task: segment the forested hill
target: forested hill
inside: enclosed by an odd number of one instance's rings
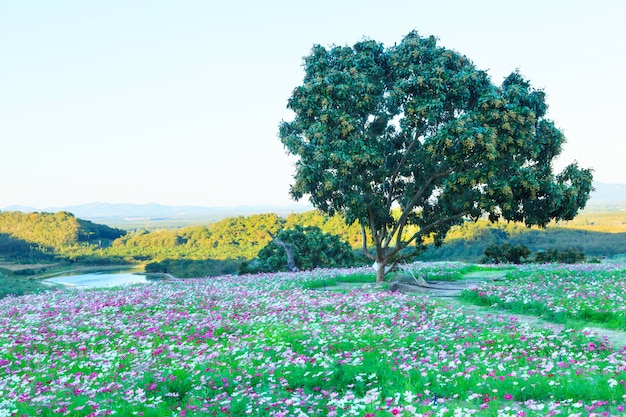
[[[14,211],[0,212],[0,240],[4,241],[11,240],[18,240],[44,248],[57,249],[79,243],[105,245],[118,238],[125,235],[126,231],[80,219],[68,212],[46,213],[25,213]]]
[[[42,213],[0,212],[0,259],[13,260],[54,258],[95,264],[118,262],[156,262],[168,259],[201,260],[251,260],[272,240],[268,233],[300,226],[314,226],[326,233],[337,235],[355,249],[360,247],[361,231],[357,224],[347,227],[342,216],[329,217],[313,210],[282,217],[276,214],[262,214],[226,218],[211,224],[171,229],[125,231],[78,218],[69,212]],[[502,224],[490,225],[485,221],[467,223],[461,227],[453,229],[441,249],[428,251],[421,259],[478,261],[484,249],[491,244],[509,241],[526,245],[534,251],[555,247],[564,248],[573,246],[590,256],[612,256],[626,252],[626,212],[580,214],[572,221],[549,225],[547,230],[529,230],[518,224]]]
[[[359,226],[355,225],[348,227],[341,216],[327,217],[316,210],[282,217],[275,214],[261,214],[226,218],[206,226],[193,226],[176,229],[164,229],[152,231],[142,230],[130,232],[125,236],[115,241],[109,251],[112,255],[123,256],[132,253],[134,257],[157,259],[173,258],[204,259],[254,259],[259,251],[271,241],[270,233],[276,233],[280,230],[292,228],[297,225],[318,227],[324,232],[336,235],[353,245],[357,245],[360,241],[361,234]]]
[[[41,213],[0,212],[0,258],[15,259],[36,257],[38,251],[78,260],[91,258],[90,262],[97,262],[96,258],[125,260],[156,261],[167,259],[253,259],[261,249],[271,241],[269,232],[273,233],[299,225],[304,226],[317,226],[325,232],[337,235],[352,245],[359,245],[360,229],[357,225],[348,227],[341,216],[327,217],[316,211],[311,211],[282,217],[272,214],[230,217],[205,226],[200,225],[173,229],[146,230],[142,229],[129,232],[79,219],[67,212]]]

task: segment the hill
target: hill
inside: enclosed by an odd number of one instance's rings
[[[358,225],[347,227],[340,216],[329,217],[302,205],[274,207],[263,206],[239,207],[216,207],[176,206],[95,203],[67,208],[74,210],[74,215],[66,211],[24,213],[20,211],[0,212],[0,259],[40,259],[44,256],[66,259],[75,262],[109,263],[114,259],[124,261],[156,262],[168,259],[238,261],[252,260],[270,240],[267,230],[273,232],[295,226],[315,226],[327,233],[338,235],[356,250],[361,246],[361,234]],[[470,222],[451,231],[444,246],[438,250],[430,250],[421,257],[425,260],[464,260],[474,262],[480,259],[485,248],[490,244],[508,242],[528,245],[533,252],[554,247],[575,247],[591,256],[599,257],[626,254],[626,186],[601,184],[597,183],[593,198],[586,209],[573,220],[550,224],[547,230],[527,229],[521,225],[507,224],[489,225],[486,221]],[[234,213],[254,212],[247,215]]]
[[[94,222],[128,230],[139,229],[146,229],[151,230],[165,228],[174,228],[207,224],[231,217],[273,213],[285,217],[292,213],[300,213],[312,210],[312,206],[305,204],[295,204],[283,206],[233,206],[229,207],[171,206],[152,203],[146,204],[130,204],[91,203],[79,205],[60,207],[50,207],[42,209],[15,205],[4,208],[5,211],[18,211],[26,213],[35,212],[59,212],[63,211],[73,213],[76,217]],[[583,213],[616,212],[626,212],[626,184],[609,184],[594,182],[594,191]]]
[[[341,216],[328,217],[315,210],[281,217],[274,213],[246,216],[228,217],[209,224],[148,231],[144,229],[125,231],[78,218],[67,212],[43,213],[0,212],[0,260],[21,262],[36,260],[77,264],[100,265],[131,263],[158,263],[171,269],[162,272],[172,273],[175,267],[184,266],[185,272],[176,271],[177,276],[200,276],[237,273],[240,265],[253,259],[271,240],[268,233],[297,226],[316,226],[326,233],[337,235],[357,250],[361,247],[359,225],[346,226]],[[527,229],[523,225],[502,223],[490,224],[485,220],[469,222],[452,230],[441,249],[430,248],[418,258],[425,261],[453,260],[457,261],[478,262],[489,245],[506,243],[526,245],[533,253],[555,248],[562,249],[575,248],[591,258],[609,257],[614,259],[626,253],[626,212],[582,214],[572,221],[549,225],[547,229]]]
[[[15,211],[11,212],[0,212],[0,256],[7,258],[23,258],[30,259],[34,257],[39,259],[46,254],[52,254],[64,248],[76,245],[81,245],[102,247],[107,246],[113,241],[126,234],[124,230],[114,228],[104,225],[96,224],[90,221],[77,218],[69,212],[45,213],[23,213]]]
[[[285,217],[292,213],[301,213],[313,210],[312,206],[305,204],[294,204],[283,206],[233,206],[229,207],[173,206],[152,203],[139,204],[90,203],[72,206],[39,208],[15,205],[4,208],[3,211],[19,211],[23,213],[44,212],[55,213],[63,211],[73,213],[76,217],[94,222],[128,230],[137,229],[146,229],[150,230],[166,228],[174,228],[212,223],[230,217],[272,213]],[[594,182],[595,191],[591,193],[591,198],[581,214],[612,212],[626,212],[626,184],[609,184],[598,182]]]

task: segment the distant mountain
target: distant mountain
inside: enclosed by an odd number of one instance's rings
[[[280,206],[236,206],[230,207],[170,206],[153,203],[144,204],[106,203],[91,203],[87,204],[61,207],[49,207],[42,209],[17,205],[7,207],[0,210],[2,211],[39,212],[53,212],[66,211],[81,219],[89,220],[97,223],[120,226],[131,225],[148,225],[155,227],[162,225],[184,225],[216,221],[228,217],[268,213],[275,213],[279,215],[286,215],[311,210],[311,206],[299,204]]]
[[[11,205],[13,206],[8,206],[4,208],[0,209],[0,211],[16,211],[26,213],[39,212],[46,211],[44,210],[38,209],[34,207],[19,205]]]
[[[281,206],[239,206],[229,207],[171,206],[152,203],[146,204],[129,204],[91,203],[87,204],[62,207],[50,207],[42,209],[16,205],[0,209],[2,211],[41,212],[50,212],[67,211],[79,218],[109,225],[122,226],[131,224],[135,225],[142,222],[149,222],[152,226],[177,224],[181,225],[202,222],[213,222],[227,217],[268,213],[274,213],[284,215],[306,211],[314,209],[309,205],[296,204]],[[587,209],[622,209],[626,204],[626,184],[609,184],[594,182],[595,191],[591,195]]]
[[[626,184],[607,184],[598,182],[594,182],[594,186],[595,190],[591,195],[591,201],[603,201],[622,202],[626,202]]]
[[[152,203],[144,204],[125,204],[93,203],[84,205],[65,207],[63,210],[69,211],[82,218],[109,218],[113,217],[136,218],[170,218],[193,217],[221,214],[225,213],[229,215],[244,215],[266,213],[290,213],[294,211],[297,212],[312,209],[308,206],[299,205],[279,206],[245,206],[223,207],[179,206],[169,206]]]

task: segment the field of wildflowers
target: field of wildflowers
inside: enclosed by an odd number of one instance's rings
[[[493,305],[520,313],[539,315],[548,320],[560,323],[579,320],[596,326],[622,330],[626,330],[626,266],[622,264],[578,264],[576,265],[529,265],[517,267],[515,273],[510,273],[506,281],[477,287],[462,294],[462,298],[479,305],[489,306]]]
[[[68,290],[0,299],[0,416],[228,416],[472,416],[618,416],[626,413],[626,347],[611,345],[587,333],[574,330],[534,329],[508,315],[473,315],[467,310],[452,308],[443,301],[385,291],[332,292],[316,289],[342,275],[363,274],[353,270],[320,271],[172,281],[101,290]]]

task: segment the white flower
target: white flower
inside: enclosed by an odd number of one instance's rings
[[[404,396],[405,399],[408,403],[412,403],[415,398],[415,395],[410,391],[405,391]]]

